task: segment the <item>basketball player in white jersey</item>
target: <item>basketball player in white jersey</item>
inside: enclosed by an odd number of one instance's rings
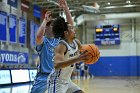
[[[75,84],[71,81],[71,75],[74,68],[74,64],[77,63],[86,61],[88,59],[88,55],[87,51],[82,52],[84,53],[79,54],[79,49],[81,48],[81,44],[79,40],[75,39],[75,30],[72,24],[65,22],[64,18],[60,17],[58,17],[58,18],[54,20],[53,27],[53,31],[55,39],[56,38],[61,38],[61,39],[58,45],[55,49],[54,64],[55,69],[52,72],[49,76],[48,79],[47,85],[48,89],[48,93],[84,93],[80,88],[80,87]],[[62,0],[63,1],[65,2],[66,1]]]
[[[36,45],[37,43],[36,49],[39,55],[40,59],[39,69],[37,70],[39,70],[37,75],[35,81],[31,90],[31,93],[44,93],[44,92],[46,93],[47,89],[47,80],[48,76],[51,72],[54,67],[54,64],[52,60],[54,55],[54,49],[58,43],[59,41],[59,39],[55,38],[54,37],[52,30],[52,13],[49,11],[47,11],[45,15],[45,17],[43,21],[38,30],[36,41]],[[72,23],[71,19],[71,15],[68,9],[67,4],[63,1],[65,0],[58,0],[58,4],[59,3],[61,8],[64,9],[64,13],[66,14],[66,18],[69,23]],[[60,4],[64,3],[63,4],[63,5]]]

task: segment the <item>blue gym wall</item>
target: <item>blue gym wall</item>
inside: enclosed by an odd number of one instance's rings
[[[118,56],[116,57],[100,57],[100,58],[97,63],[90,65],[89,66],[89,72],[94,75],[97,76],[140,76],[140,56]]]
[[[94,43],[95,29],[94,27],[100,24],[100,25],[113,24],[119,24],[120,26],[120,37],[121,41],[120,45],[108,45],[98,46],[98,47],[100,51],[100,58],[97,63],[90,65],[89,66],[89,72],[94,75],[97,76],[140,76],[140,18],[131,18],[126,16],[121,18],[121,16],[112,15],[112,17],[114,16],[114,18],[110,19],[99,20],[95,20],[86,22],[86,25],[83,25],[83,29],[84,27],[84,26],[88,28],[83,30],[84,33],[81,35],[85,35],[83,39],[82,37],[82,42],[85,43]],[[84,40],[85,38],[85,42]],[[92,40],[94,41],[91,41]]]

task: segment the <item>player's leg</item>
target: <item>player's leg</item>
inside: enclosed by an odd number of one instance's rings
[[[31,89],[31,93],[44,93],[46,91],[47,87],[47,77],[46,79],[47,75],[41,75],[37,74],[40,76],[37,76]]]
[[[43,93],[48,93],[48,90],[47,90]]]
[[[69,87],[66,93],[84,93],[79,86],[74,83],[72,81],[70,82],[68,87]]]
[[[81,70],[81,75],[83,79],[85,79],[84,72],[84,70]]]
[[[48,82],[48,87],[47,85],[48,89],[48,93],[66,93],[66,92],[68,88],[68,83],[60,82],[62,80],[58,81]]]

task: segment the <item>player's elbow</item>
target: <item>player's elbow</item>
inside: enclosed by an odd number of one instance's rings
[[[55,69],[59,69],[60,67],[61,66],[57,63],[55,63],[54,66]]]
[[[62,63],[55,63],[54,66],[55,69],[60,69],[64,67],[60,64]]]
[[[36,38],[36,42],[37,44],[41,44],[43,40],[43,37],[39,35],[37,35]]]
[[[36,40],[38,40],[42,39],[43,36],[41,35],[37,35],[36,38]]]

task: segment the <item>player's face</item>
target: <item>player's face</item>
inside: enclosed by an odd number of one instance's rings
[[[72,40],[73,39],[76,37],[75,30],[75,29],[72,25],[68,24],[68,30],[69,36]]]
[[[47,25],[46,26],[46,30],[45,28],[46,32],[46,36],[48,34],[53,34],[52,29],[52,21]]]

